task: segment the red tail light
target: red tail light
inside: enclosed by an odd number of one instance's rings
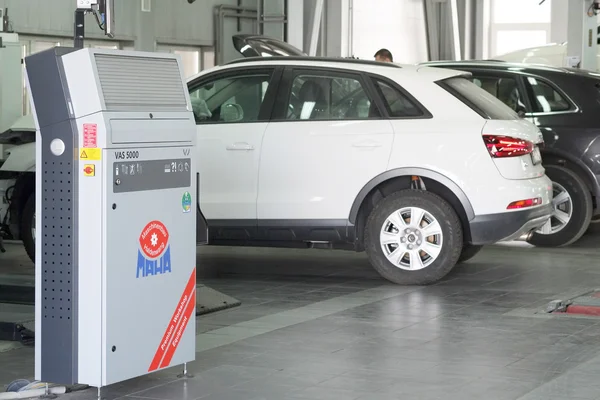
[[[495,158],[501,158],[523,156],[521,155],[529,154],[534,150],[534,143],[526,140],[506,136],[488,135],[483,135],[484,142],[491,156]]]
[[[511,202],[507,207],[507,209],[516,209],[525,208],[542,204],[542,198],[538,197],[537,198],[533,198],[522,200]]]

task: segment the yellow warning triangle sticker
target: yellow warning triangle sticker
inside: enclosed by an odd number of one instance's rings
[[[85,150],[83,150],[80,155],[80,158],[88,158],[87,154],[86,154]]]

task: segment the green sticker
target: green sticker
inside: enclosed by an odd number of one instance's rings
[[[182,197],[182,208],[184,213],[188,213],[191,211],[192,203],[191,196],[189,192],[185,192]]]

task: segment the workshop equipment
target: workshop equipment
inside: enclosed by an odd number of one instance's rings
[[[67,385],[77,383],[102,387],[195,359],[196,229],[197,196],[195,155],[196,127],[179,55],[57,47],[26,57],[26,73],[36,124],[36,164],[41,166],[36,175],[36,314],[35,339],[36,359],[35,376],[37,380]]]

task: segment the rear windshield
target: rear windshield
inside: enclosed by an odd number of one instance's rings
[[[515,120],[519,119],[518,114],[494,96],[470,81],[462,77],[454,77],[438,82],[441,86],[484,118],[492,120]]]

